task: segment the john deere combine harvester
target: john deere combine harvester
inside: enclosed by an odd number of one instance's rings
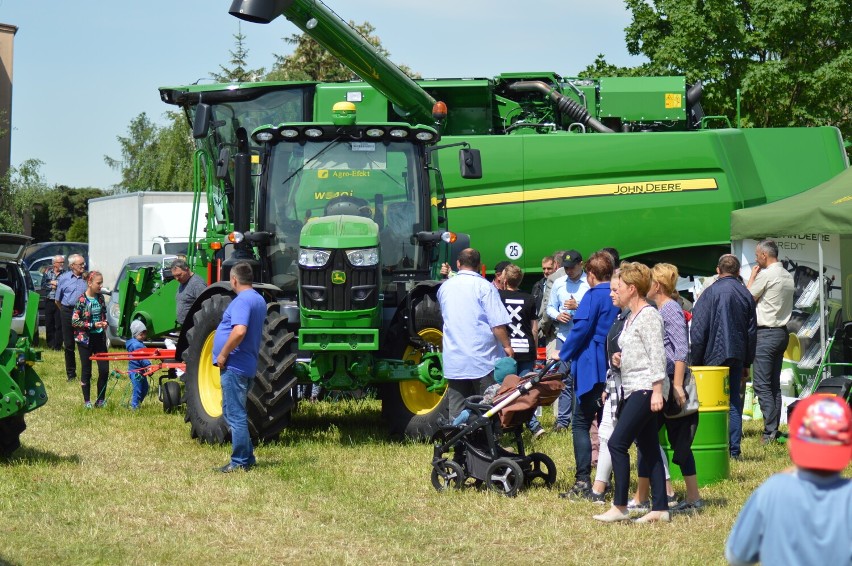
[[[196,244],[192,259],[212,284],[198,301],[180,335],[177,352],[187,361],[184,394],[193,435],[210,442],[226,439],[217,369],[210,364],[213,331],[233,293],[226,283],[230,266],[241,259],[251,261],[269,306],[261,364],[249,401],[252,435],[262,439],[275,437],[289,421],[295,383],[317,382],[339,390],[381,384],[383,411],[394,432],[427,435],[446,406],[440,362],[441,318],[435,299],[437,267],[455,253],[445,241],[451,227],[468,234],[489,265],[508,258],[534,274],[542,256],[567,246],[590,252],[605,246],[616,246],[626,258],[676,263],[684,273],[710,273],[720,253],[729,250],[729,213],[734,209],[760,204],[797,193],[833,176],[848,165],[839,134],[835,128],[737,129],[721,118],[702,115],[699,87],[679,77],[568,79],[554,73],[506,73],[490,79],[411,80],[318,0],[234,0],[230,13],[248,21],[267,22],[282,14],[364,78],[364,83],[259,83],[161,88],[162,100],[185,109],[198,143],[195,155],[197,204],[208,209],[206,238]],[[145,296],[174,294],[174,288],[143,271],[122,290],[124,328],[135,318],[153,319]]]
[[[38,304],[39,298],[38,293],[30,292],[27,302],[24,329],[24,336],[18,336],[11,328],[15,298],[15,292],[9,287],[0,283],[0,338],[7,340],[4,349],[0,350],[0,458],[8,458],[20,445],[20,435],[26,428],[24,415],[44,405],[47,401],[47,394],[43,383],[32,367],[35,361],[41,361],[41,353],[30,348],[37,329]]]

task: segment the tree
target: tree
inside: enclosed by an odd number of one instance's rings
[[[37,159],[27,159],[17,168],[13,167],[8,171],[3,182],[4,191],[2,205],[0,209],[0,230],[7,232],[22,233],[29,236],[32,229],[32,218],[33,210],[43,202],[45,193],[50,190],[40,171],[43,162]]]
[[[628,51],[634,55],[644,54],[650,61],[636,70],[649,75],[684,75],[690,84],[700,79],[706,83],[702,104],[706,114],[735,117],[737,88],[741,89],[743,124],[764,127],[835,125],[847,138],[852,136],[852,97],[848,96],[852,72],[852,4],[847,0],[704,0],[625,0],[634,17],[626,32]],[[607,67],[604,59],[586,69],[592,73],[595,67]]]
[[[107,195],[104,191],[94,188],[71,188],[61,184],[48,193],[45,200],[48,217],[48,223],[51,228],[51,233],[43,241],[88,241],[88,200]],[[84,237],[80,237],[80,228],[72,230],[73,226],[81,219],[85,221]]]
[[[241,27],[238,27],[238,32],[233,36],[235,40],[235,50],[229,52],[231,56],[230,62],[231,68],[220,65],[220,73],[211,73],[211,77],[218,82],[254,82],[259,80],[264,76],[265,68],[251,69],[248,68],[247,58],[249,52],[244,43],[246,36],[241,33]]]
[[[270,73],[266,75],[265,80],[322,81],[341,81],[356,80],[360,78],[339,61],[309,36],[304,34],[293,34],[282,39],[288,46],[295,46],[292,53],[288,55],[274,55],[275,62]],[[375,47],[382,56],[389,58],[390,54],[381,44],[380,38],[373,34],[375,28],[368,22],[359,25],[350,20],[349,24],[371,44]],[[413,78],[421,78],[406,65],[399,65],[400,69],[409,76]]]
[[[166,116],[171,121],[167,127],[160,127],[153,123],[144,112],[130,121],[127,137],[117,136],[121,149],[122,159],[103,156],[107,165],[121,172],[122,180],[112,188],[117,192],[158,191],[192,191],[192,155],[194,146],[188,124],[184,116],[177,112],[167,112]]]

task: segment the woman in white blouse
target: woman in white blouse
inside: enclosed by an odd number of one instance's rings
[[[647,266],[634,262],[625,262],[620,265],[618,282],[612,289],[615,306],[630,308],[630,313],[618,342],[622,351],[613,355],[613,364],[621,368],[623,400],[619,409],[616,424],[608,443],[615,479],[613,506],[605,513],[593,517],[598,521],[611,522],[631,520],[627,508],[630,477],[630,459],[628,451],[634,439],[646,459],[650,475],[652,498],[652,510],[635,522],[642,523],[670,520],[665,484],[665,474],[659,448],[657,413],[663,409],[668,392],[662,318],[658,311],[644,300],[651,284],[651,272]]]

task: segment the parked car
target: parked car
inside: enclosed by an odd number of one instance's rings
[[[35,290],[33,281],[28,270],[23,262],[23,258],[26,247],[32,241],[32,237],[16,234],[0,233],[0,283],[8,286],[15,292],[12,321],[12,330],[21,335],[24,331],[25,315],[29,292]],[[38,341],[38,333],[36,332],[35,345]]]
[[[84,242],[43,242],[29,245],[24,252],[23,259],[31,271],[37,271],[43,264],[44,258],[51,258],[47,261],[47,265],[50,265],[54,256],[58,255],[62,255],[67,258],[70,254],[81,254],[88,262],[88,244]]]
[[[164,260],[171,260],[175,259],[175,255],[141,255],[127,257],[122,265],[117,278],[109,293],[109,298],[107,306],[107,338],[110,346],[123,346],[127,337],[121,337],[118,328],[120,313],[120,295],[119,284],[125,276],[128,271],[135,270],[144,267],[158,267],[162,266]]]

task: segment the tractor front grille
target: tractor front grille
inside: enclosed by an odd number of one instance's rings
[[[378,283],[380,279],[380,266],[356,267],[352,266],[343,250],[333,250],[328,262],[323,268],[307,268],[300,265],[300,293],[302,306],[310,310],[329,311],[340,311],[361,310],[376,307],[378,303]],[[341,272],[345,280],[342,284],[334,281],[340,278]]]

